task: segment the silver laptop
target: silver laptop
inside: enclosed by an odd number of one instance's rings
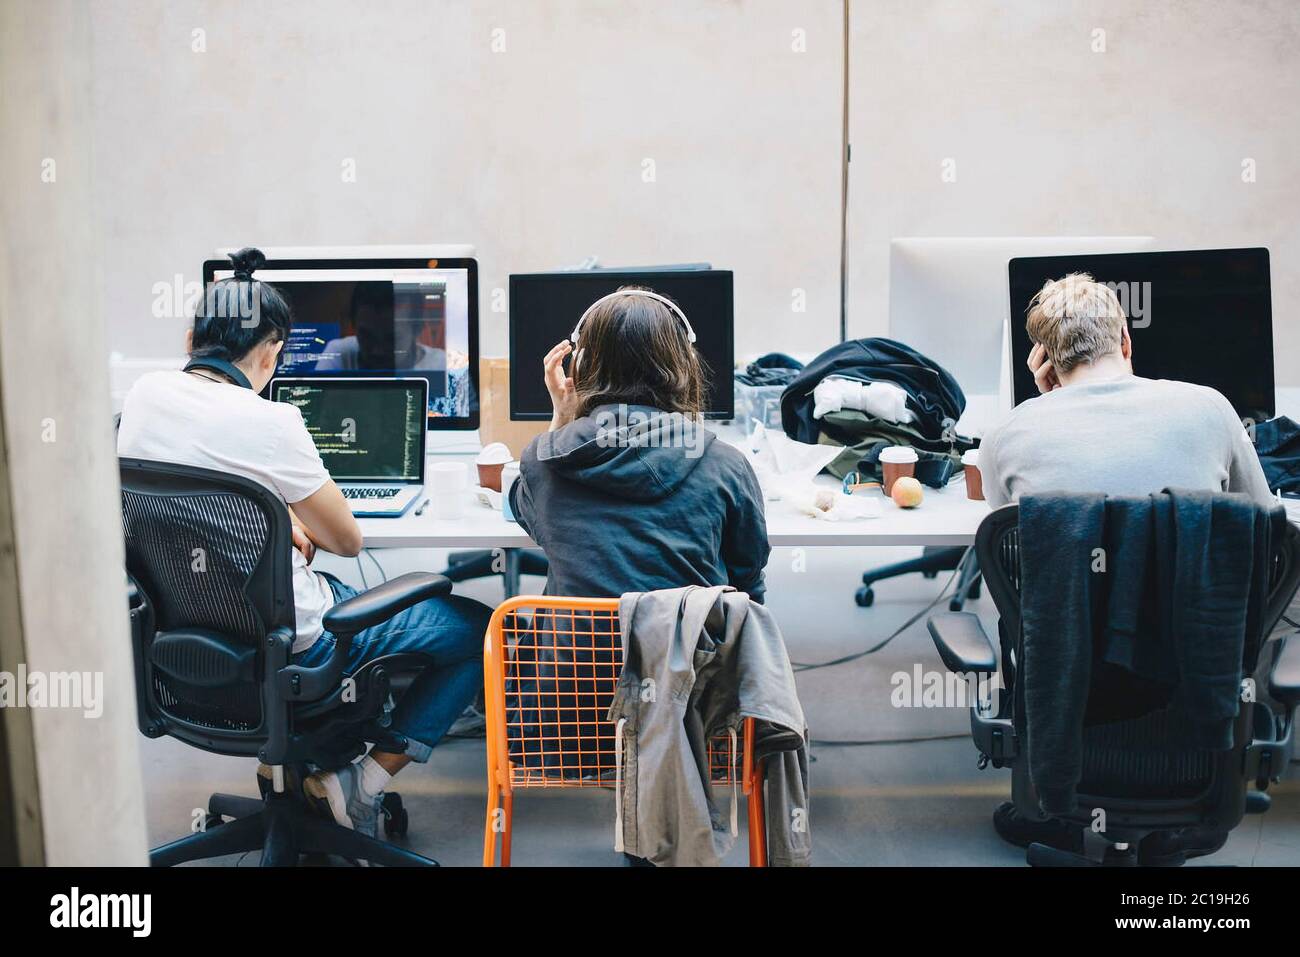
[[[429,382],[423,378],[282,377],[271,380],[271,400],[298,406],[324,464],[357,517],[397,517],[404,513],[423,492]]]

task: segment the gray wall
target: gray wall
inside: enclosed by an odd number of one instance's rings
[[[506,314],[489,312],[491,290],[506,287],[509,272],[554,268],[596,253],[607,264],[704,261],[735,270],[739,352],[791,341],[792,289],[806,289],[807,312],[798,316],[799,339],[829,341],[838,330],[840,6],[838,0],[790,4],[777,0],[623,2],[619,0],[383,0],[371,3],[311,0],[191,2],[100,0],[94,4],[95,136],[102,253],[112,348],[130,357],[178,355],[185,323],[151,318],[152,284],[181,272],[192,279],[215,246],[457,241],[476,244],[480,264],[484,354],[507,353]],[[342,182],[343,160],[356,160],[356,183]],[[206,31],[206,53],[192,52],[194,29]],[[795,29],[805,30],[807,53],[793,50]],[[643,160],[654,160],[655,182],[643,182]]]
[[[113,348],[131,358],[177,354],[184,320],[151,318],[152,284],[181,272],[194,281],[200,261],[217,245],[465,241],[478,245],[484,304],[511,272],[553,267],[596,253],[611,264],[704,259],[737,270],[738,352],[817,351],[833,340],[837,327],[841,31],[840,0],[638,0],[382,0],[364,5],[343,0],[101,0],[92,6],[98,240]],[[1300,181],[1292,175],[1299,152],[1300,2],[1270,0],[853,0],[850,333],[868,336],[886,331],[889,237],[909,235],[1152,234],[1166,247],[1259,244],[1272,246],[1280,383],[1300,386],[1300,323],[1292,306],[1300,292]],[[486,352],[506,352],[506,317],[484,309]],[[1242,159],[1257,161],[1257,182],[1242,183]],[[943,159],[956,160],[957,182],[940,180]],[[806,290],[807,313],[791,312],[794,289]],[[356,183],[341,182],[341,163],[356,160]],[[1106,30],[1106,53],[1092,53],[1094,29]],[[656,183],[641,181],[646,158],[655,160]],[[195,29],[205,30],[206,53],[191,50]],[[794,30],[805,30],[806,52],[793,51]]]
[[[1271,247],[1277,384],[1300,387],[1300,180],[1295,174],[1300,147],[1300,3],[1288,0],[853,0],[851,101],[850,288],[851,336],[884,332],[888,314],[889,239],[898,236],[1153,235],[1159,249],[1260,245]],[[1255,159],[1256,182],[1242,182],[1242,161]],[[942,181],[943,160],[955,160],[956,182]],[[1095,29],[1105,30],[1105,52],[1092,53]]]
[[[97,279],[97,237],[88,213],[92,200],[90,28],[87,6],[78,0],[8,0],[0,5],[0,183],[0,365],[0,498],[0,666],[3,671],[102,673],[102,715],[87,717],[84,709],[46,707],[14,710],[5,717],[2,729],[11,785],[18,795],[18,856],[23,863],[59,865],[144,864],[146,851],[132,660],[128,635],[117,463],[107,406],[106,345]]]

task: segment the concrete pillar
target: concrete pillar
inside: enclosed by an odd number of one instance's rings
[[[86,865],[146,863],[146,837],[125,598],[119,493],[110,405],[100,274],[113,265],[95,262],[92,224],[96,208],[91,165],[91,88],[90,5],[81,0],[7,0],[0,4],[0,597],[0,683],[8,676],[11,698],[22,669],[38,681],[63,673],[89,674],[76,707],[0,707],[0,863],[7,853],[23,864]],[[102,675],[102,700],[94,702],[95,675]]]

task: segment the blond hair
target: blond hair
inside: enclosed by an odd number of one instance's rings
[[[1043,345],[1057,373],[1068,373],[1078,365],[1091,363],[1119,349],[1127,316],[1111,286],[1097,282],[1088,273],[1072,273],[1060,279],[1048,281],[1029,303],[1026,326],[1030,340]]]

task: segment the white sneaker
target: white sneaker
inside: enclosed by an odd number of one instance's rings
[[[317,772],[309,776],[303,783],[303,790],[309,802],[323,815],[331,818],[338,824],[373,838],[378,838],[378,824],[381,816],[382,792],[370,796],[361,786],[361,771],[354,763],[336,772]]]

